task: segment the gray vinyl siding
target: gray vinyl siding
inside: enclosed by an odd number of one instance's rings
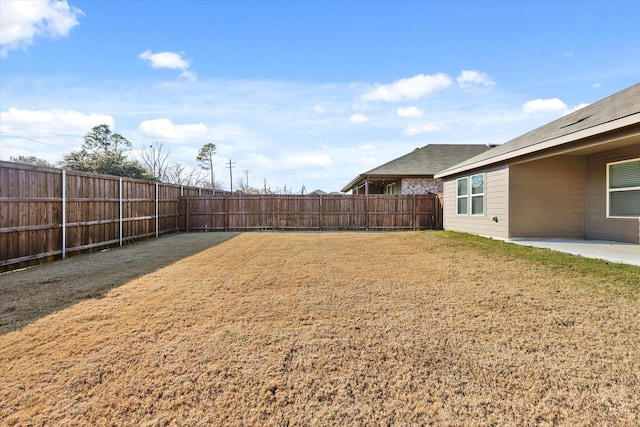
[[[474,172],[470,174],[448,178],[444,185],[444,228],[447,230],[471,233],[488,236],[504,238],[508,237],[509,223],[508,207],[509,193],[508,188],[509,170],[506,166],[496,169]],[[457,204],[456,195],[456,179],[465,176],[470,176],[479,173],[485,173],[485,187],[484,200],[485,204],[484,215],[479,216],[471,215],[457,215],[456,208]],[[493,221],[494,216],[498,218],[498,222]]]
[[[510,166],[510,237],[526,237],[585,238],[584,203],[586,160],[585,156],[558,156]]]
[[[634,243],[640,243],[640,218],[607,218],[606,211],[606,200],[607,196],[606,181],[606,171],[607,163],[636,158],[640,158],[640,142],[637,146],[595,154],[587,157],[586,207],[587,212],[585,216],[586,228],[586,238],[627,242]]]

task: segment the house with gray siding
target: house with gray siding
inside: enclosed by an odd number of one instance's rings
[[[444,204],[443,213],[445,229],[503,238],[575,238],[640,243],[640,83],[628,88],[507,142],[437,173],[434,178],[444,179]]]

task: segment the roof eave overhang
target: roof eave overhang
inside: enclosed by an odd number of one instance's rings
[[[433,174],[360,174],[341,189],[341,192],[346,192],[351,190],[355,187],[361,183],[366,180],[378,180],[391,179],[414,178],[434,178]]]
[[[482,168],[496,164],[506,162],[513,159],[531,155],[537,152],[554,148],[580,140],[603,134],[629,126],[640,124],[640,113],[636,113],[619,119],[608,122],[559,137],[548,140],[526,147],[505,153],[476,162],[460,166],[455,166],[446,170],[436,174],[434,178],[442,178],[463,173],[472,170]]]

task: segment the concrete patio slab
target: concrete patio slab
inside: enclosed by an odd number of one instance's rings
[[[636,244],[597,240],[562,239],[524,238],[512,238],[505,241],[517,244],[549,249],[581,256],[589,258],[593,258],[605,260],[613,262],[640,266],[640,245]]]

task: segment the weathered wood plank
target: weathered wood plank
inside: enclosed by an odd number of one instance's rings
[[[0,271],[49,260],[62,254],[62,213],[65,209],[67,224],[66,235],[67,251],[94,250],[99,247],[119,243],[120,223],[120,197],[118,177],[73,171],[66,171],[66,205],[62,206],[62,170],[0,161],[0,267]],[[155,182],[124,178],[123,204],[125,216],[123,220],[125,242],[133,241],[152,236],[156,233]],[[211,194],[211,190],[167,184],[160,184],[158,202],[158,235],[178,231],[180,218],[179,197],[183,194]]]

